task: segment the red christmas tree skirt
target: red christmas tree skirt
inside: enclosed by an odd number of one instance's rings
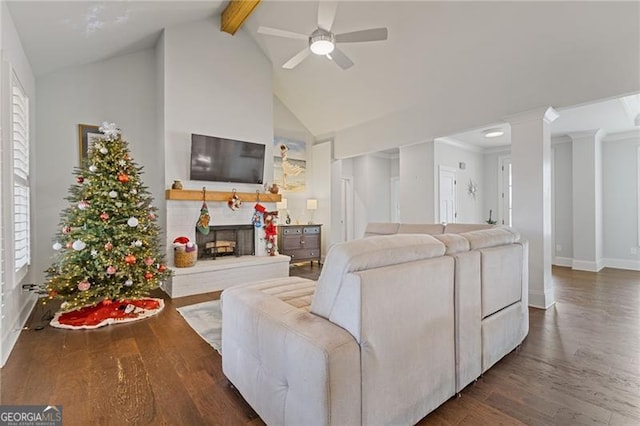
[[[164,303],[162,299],[154,298],[145,298],[143,299],[114,301],[106,303],[102,302],[94,306],[90,306],[71,311],[60,311],[56,313],[50,325],[54,327],[77,330],[78,329],[93,329],[108,325],[115,323],[125,323],[140,320],[158,314],[164,307]],[[129,305],[133,306],[127,309]]]

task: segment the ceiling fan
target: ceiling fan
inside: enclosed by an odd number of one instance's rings
[[[326,1],[320,0],[318,11],[318,28],[309,35],[261,26],[256,31],[260,34],[308,41],[308,46],[294,56],[281,66],[286,69],[292,69],[302,62],[310,53],[327,57],[345,70],[355,65],[352,60],[336,47],[336,43],[365,42],[386,40],[388,36],[388,28],[375,28],[339,34],[334,34],[331,30],[334,21],[338,3],[337,1]]]

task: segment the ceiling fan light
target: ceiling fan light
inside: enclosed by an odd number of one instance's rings
[[[310,48],[313,53],[317,55],[326,55],[330,53],[334,50],[335,46],[331,40],[317,40],[311,43]]]
[[[504,135],[504,131],[502,129],[498,128],[493,128],[483,131],[483,133],[485,138],[493,138],[498,137]]]

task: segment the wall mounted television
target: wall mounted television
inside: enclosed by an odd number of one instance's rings
[[[263,184],[263,179],[265,155],[265,145],[261,144],[196,134],[191,134],[190,180],[240,183]]]

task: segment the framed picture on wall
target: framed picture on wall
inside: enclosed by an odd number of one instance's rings
[[[79,162],[81,166],[87,160],[89,147],[90,147],[94,140],[102,135],[102,133],[97,125],[78,124],[79,138]]]
[[[304,192],[306,189],[306,142],[287,138],[279,136],[274,136],[274,181],[283,191],[290,192]]]

